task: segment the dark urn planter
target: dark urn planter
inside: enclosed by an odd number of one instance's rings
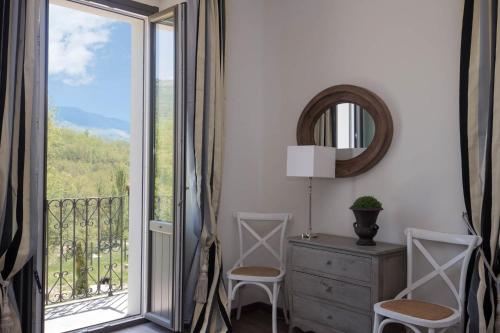
[[[382,208],[351,208],[355,216],[356,220],[353,225],[355,232],[359,238],[356,245],[367,246],[372,246],[377,245],[373,239],[377,233],[379,227],[376,223],[377,218]]]

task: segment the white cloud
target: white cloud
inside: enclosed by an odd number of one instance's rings
[[[66,84],[75,85],[80,85],[89,84],[93,79],[91,69],[94,63],[96,50],[104,46],[109,40],[111,29],[112,20],[94,15],[63,7],[50,4],[49,27],[49,75],[58,75]]]

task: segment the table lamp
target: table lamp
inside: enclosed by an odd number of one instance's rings
[[[308,192],[309,200],[308,223],[307,232],[302,234],[302,238],[309,239],[316,237],[316,235],[312,233],[312,210],[311,206],[312,202],[312,178],[335,178],[336,149],[332,147],[307,145],[303,146],[289,146],[287,149],[287,176],[292,177],[306,177],[309,181]]]

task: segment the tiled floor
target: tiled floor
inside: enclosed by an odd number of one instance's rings
[[[119,319],[127,316],[128,300],[128,293],[125,292],[111,296],[103,297],[78,301],[67,302],[63,304],[55,306],[47,307],[45,311],[45,332],[56,333],[64,332],[94,325],[105,322]]]

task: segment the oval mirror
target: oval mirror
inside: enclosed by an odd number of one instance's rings
[[[354,176],[366,171],[375,165],[385,154],[389,147],[392,140],[393,130],[392,118],[388,108],[380,98],[369,90],[360,87],[349,85],[340,85],[326,89],[315,96],[307,105],[301,115],[297,127],[297,140],[299,145],[316,145],[337,147],[336,177],[345,177]]]

